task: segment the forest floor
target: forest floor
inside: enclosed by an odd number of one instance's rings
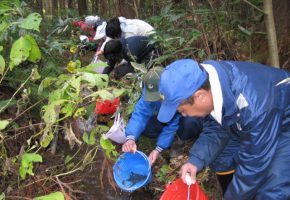
[[[20,183],[19,180],[18,164],[12,166],[12,161],[8,159],[5,163],[8,175],[0,178],[1,182],[0,191],[5,191],[6,199],[32,199],[32,198],[57,191],[64,193],[67,199],[86,200],[91,200],[96,199],[100,200],[115,199],[123,200],[128,199],[135,200],[159,199],[169,181],[178,177],[178,171],[180,166],[187,158],[188,153],[193,141],[181,143],[176,139],[171,149],[164,151],[152,169],[152,179],[149,185],[130,194],[121,192],[113,181],[112,170],[114,162],[108,159],[100,147],[90,147],[86,145],[76,146],[71,149],[68,143],[64,138],[62,134],[59,134],[57,143],[56,154],[51,153],[51,148],[41,150],[41,154],[44,162],[39,164],[34,165],[33,171],[36,176],[30,176]],[[198,180],[200,185],[207,194],[210,200],[221,199],[221,192],[215,175],[207,169],[200,173]],[[22,153],[21,144],[25,144],[30,136],[28,129],[12,139],[5,142],[8,158]],[[153,139],[142,138],[140,141],[140,149],[148,154],[155,143]],[[96,148],[97,154],[90,163],[76,169],[72,167],[84,161],[90,150]],[[171,170],[168,174],[162,174],[160,169],[164,165],[169,165]],[[115,144],[117,150],[121,155],[121,145]],[[11,113],[5,113],[13,118],[15,114],[10,108]],[[67,158],[72,158],[68,163]],[[23,124],[25,123],[25,119],[23,119]]]

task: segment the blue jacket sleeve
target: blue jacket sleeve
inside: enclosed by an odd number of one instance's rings
[[[174,136],[179,126],[179,123],[181,116],[180,114],[175,114],[175,115],[171,121],[167,123],[167,125],[163,128],[161,133],[160,134],[157,140],[157,143],[156,150],[160,152],[165,149],[169,148],[171,146],[174,139]]]
[[[129,121],[127,125],[125,130],[126,138],[129,139],[137,140],[140,136],[143,131],[144,131],[147,124],[149,120],[154,114],[154,105],[156,105],[152,102],[148,102],[144,100],[144,96],[143,94],[137,103]]]
[[[275,155],[275,152],[278,142],[281,124],[282,122],[283,112],[277,108],[273,108],[272,110],[261,112],[263,113],[255,113],[255,116],[248,119],[246,124],[243,128],[245,132],[241,136],[241,150],[238,156],[238,162],[239,164],[237,168],[232,181],[229,186],[225,195],[225,200],[236,199],[236,200],[243,199],[253,199],[257,190],[264,180],[263,179],[264,176],[269,169],[271,161]]]
[[[203,167],[209,166],[208,165],[213,161],[214,161],[217,156],[224,148],[228,142],[230,138],[230,136],[224,128],[217,122],[210,116],[209,116],[204,119],[203,130],[196,142],[193,145],[190,151],[190,154],[188,162],[195,165],[198,169],[199,172]]]

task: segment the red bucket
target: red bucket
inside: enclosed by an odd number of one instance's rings
[[[188,198],[188,185],[184,183],[183,183],[182,179],[178,179],[170,184],[162,195],[160,199],[161,200],[187,200]],[[197,182],[194,184],[190,185],[190,200],[208,200],[208,198],[201,188],[199,186]]]
[[[116,98],[112,101],[108,100],[104,100],[98,99],[96,102],[96,108],[95,110],[96,114],[111,114],[115,113],[119,105],[120,101],[120,99],[118,98]]]

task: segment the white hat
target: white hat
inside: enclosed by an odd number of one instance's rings
[[[106,36],[106,31],[105,33],[107,23],[104,21],[101,25],[97,26],[96,33],[94,37],[94,40],[98,40]]]
[[[94,26],[96,23],[96,22],[100,20],[100,17],[98,16],[87,16],[85,19],[85,23],[90,26]]]

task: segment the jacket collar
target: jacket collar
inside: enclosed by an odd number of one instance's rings
[[[221,104],[222,104],[222,124],[225,125],[230,125],[234,123],[238,120],[239,115],[237,115],[238,111],[238,108],[236,104],[235,97],[232,91],[231,87],[230,70],[230,66],[229,66],[225,63],[226,62],[209,60],[210,61],[205,61],[204,64],[208,64],[210,65],[216,70],[222,94],[222,98],[223,100]],[[211,86],[212,88],[212,82],[211,84],[210,82]]]
[[[214,109],[211,113],[212,117],[220,124],[222,124],[222,112],[223,98],[222,94],[221,87],[218,75],[216,70],[212,65],[208,64],[201,64],[207,72],[209,76],[209,80],[211,87],[211,92],[213,97]]]

